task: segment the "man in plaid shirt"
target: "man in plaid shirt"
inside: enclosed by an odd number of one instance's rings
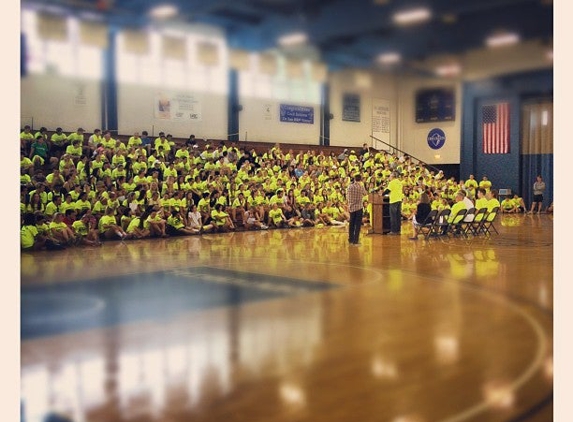
[[[361,174],[356,174],[354,180],[349,186],[347,190],[347,199],[348,209],[350,213],[349,228],[349,244],[359,245],[359,236],[362,223],[363,213],[363,203],[364,197],[368,194],[361,181],[362,179]]]

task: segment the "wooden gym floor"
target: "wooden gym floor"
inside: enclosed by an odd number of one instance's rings
[[[208,422],[276,422],[297,421],[320,422],[549,421],[553,419],[553,221],[552,215],[503,215],[495,224],[501,234],[471,239],[454,238],[410,241],[411,226],[404,222],[402,236],[362,235],[360,247],[347,245],[347,228],[289,229],[109,243],[99,247],[21,254],[21,402],[23,422],[42,422],[50,415],[54,421],[93,422],[193,421]]]

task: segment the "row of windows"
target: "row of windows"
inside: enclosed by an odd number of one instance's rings
[[[162,55],[161,40],[164,34],[158,31],[148,31],[149,48],[146,54],[129,53],[123,33],[118,34],[116,46],[116,77],[118,82],[148,86],[206,92],[227,95],[229,90],[228,73],[229,65],[228,61],[229,51],[223,38],[191,33],[183,35],[187,51],[182,60],[166,58]],[[89,46],[80,41],[80,21],[72,16],[67,19],[67,37],[64,41],[42,38],[38,29],[39,17],[37,12],[32,10],[22,10],[22,28],[26,42],[26,62],[28,72],[38,74],[56,74],[64,77],[100,80],[104,78],[104,50],[100,47]],[[239,72],[239,96],[320,104],[320,83],[312,78],[310,62],[303,62],[303,71],[300,78],[290,78],[287,74],[287,61],[282,57],[278,57],[276,75],[270,75],[258,70],[258,54],[251,53],[248,68]],[[218,59],[216,64],[208,66],[197,60],[197,45],[207,40],[218,47]]]

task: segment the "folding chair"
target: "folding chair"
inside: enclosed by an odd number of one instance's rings
[[[451,210],[448,208],[439,211],[429,229],[425,235],[426,240],[433,235],[438,236],[442,234],[442,231],[447,230],[448,224],[449,226],[448,219],[449,215],[451,214]]]
[[[481,232],[483,232],[485,236],[486,235],[490,235],[491,233],[491,228],[497,234],[499,234],[494,224],[494,222],[500,209],[500,207],[496,207],[491,210],[491,211],[487,213],[485,217],[481,228]]]
[[[418,233],[424,234],[424,236],[427,236],[425,232],[430,231],[435,219],[438,214],[438,210],[435,210],[435,209],[430,211],[430,212],[426,217],[424,221],[418,226]]]
[[[451,233],[454,237],[462,234],[463,228],[463,221],[467,213],[468,209],[460,209],[449,224],[447,228],[446,234]]]
[[[467,238],[469,229],[475,218],[476,210],[477,212],[476,208],[472,207],[473,208],[468,209],[465,217],[463,220],[462,225],[462,235]]]
[[[467,224],[466,229],[466,236],[470,231],[473,236],[479,235],[482,226],[486,218],[487,212],[487,208],[480,208],[475,214],[472,222]]]

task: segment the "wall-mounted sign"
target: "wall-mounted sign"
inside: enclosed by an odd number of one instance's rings
[[[435,150],[442,148],[444,146],[446,139],[445,133],[440,129],[438,128],[434,128],[428,133],[427,140],[429,147]]]
[[[360,122],[360,94],[343,93],[342,116],[342,121]]]
[[[280,104],[280,121],[283,122],[301,123],[310,124],[314,124],[314,108],[312,107],[298,106],[294,105]]]

